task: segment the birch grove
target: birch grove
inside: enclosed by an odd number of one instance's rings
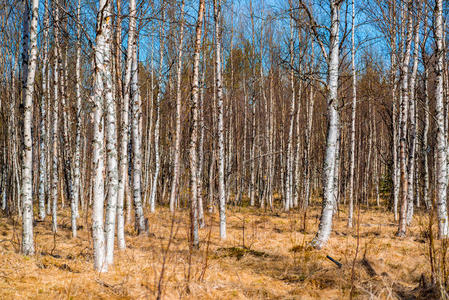
[[[427,222],[438,224],[438,239],[446,239],[449,234],[447,205],[448,181],[449,76],[447,50],[447,5],[442,0],[428,1],[339,0],[270,2],[266,1],[146,1],[25,0],[14,3],[8,0],[0,8],[0,74],[0,198],[1,216],[21,225],[20,252],[30,257],[39,252],[41,230],[51,230],[56,248],[64,241],[77,242],[88,236],[94,268],[97,272],[106,272],[120,265],[116,260],[128,254],[135,240],[161,238],[161,254],[174,245],[173,232],[183,232],[187,237],[190,255],[196,258],[216,235],[222,247],[237,240],[249,252],[258,233],[252,217],[236,218],[239,213],[287,218],[298,215],[292,223],[301,224],[305,243],[315,250],[332,247],[334,225],[343,222],[347,231],[355,234],[360,224],[369,223],[363,217],[374,211],[382,211],[394,227],[398,240],[417,233],[408,228]],[[173,221],[171,237],[158,235],[156,220],[168,214]],[[231,233],[238,227],[241,232],[237,239]],[[178,220],[189,217],[189,224]]]

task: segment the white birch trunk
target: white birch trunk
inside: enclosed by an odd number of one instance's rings
[[[289,115],[288,122],[289,126],[288,135],[287,146],[286,169],[286,195],[284,211],[288,211],[292,206],[292,195],[293,185],[292,187],[293,179],[293,169],[292,171],[293,163],[293,139],[294,117],[296,96],[295,92],[294,73],[293,67],[294,61],[294,53],[293,30],[293,16],[290,17],[290,41],[289,45],[290,49],[290,79],[291,95]]]
[[[323,205],[318,232],[312,241],[313,248],[320,249],[327,243],[330,236],[332,228],[332,220],[335,202],[334,199],[334,186],[336,158],[337,154],[336,152],[337,148],[340,124],[338,108],[338,100],[339,52],[339,1],[331,0],[330,4],[331,16],[331,25],[329,49],[328,62],[327,87],[328,92],[327,97],[327,118],[328,126],[325,159],[323,169]]]
[[[141,181],[142,167],[141,156],[141,141],[142,137],[141,122],[141,100],[138,82],[137,42],[136,44],[137,34],[134,43],[132,55],[131,84],[132,112],[132,128],[131,132],[132,140],[132,148],[133,156],[132,154],[133,184],[133,195],[135,210],[135,226],[139,234],[145,233],[145,223],[142,204]]]
[[[301,78],[299,78],[297,98],[296,125],[295,123],[296,131],[296,148],[295,163],[295,167],[294,172],[295,172],[292,196],[293,198],[293,206],[298,208],[299,203],[300,191],[301,185],[300,187],[301,172],[300,167],[301,157],[301,136],[300,121],[301,109],[302,87],[302,82]],[[299,61],[299,72],[301,77],[302,72],[301,61]],[[299,40],[301,40],[301,35],[299,31]]]
[[[418,69],[419,55],[419,46],[420,36],[419,32],[420,26],[420,14],[418,11],[418,16],[416,20],[417,24],[415,24],[414,49],[413,58],[413,65],[409,83],[409,113],[410,127],[409,136],[410,138],[409,142],[408,175],[408,195],[407,212],[406,221],[407,225],[410,225],[412,220],[413,215],[414,203],[414,187],[415,167],[416,131],[417,133],[416,125],[416,110],[415,87],[416,78]],[[422,9],[418,3],[418,10]]]
[[[124,207],[126,186],[128,185],[128,148],[129,126],[129,109],[130,87],[132,62],[132,58],[135,36],[136,21],[135,17],[136,9],[136,0],[130,0],[129,5],[129,27],[126,66],[124,80],[124,91],[121,108],[121,132],[120,157],[118,191],[117,210],[117,241],[119,249],[124,249],[126,246],[124,231]]]
[[[118,174],[117,151],[117,127],[116,122],[117,118],[116,109],[116,103],[114,98],[113,89],[112,54],[111,50],[112,42],[112,22],[104,28],[105,39],[103,59],[104,67],[104,73],[102,74],[103,82],[103,91],[105,107],[106,150],[107,168],[106,173],[107,175],[106,180],[107,196],[105,232],[106,238],[106,264],[113,264],[115,233],[117,209]],[[108,1],[105,11],[107,17],[112,18],[112,2]]]
[[[197,219],[197,203],[198,199],[197,178],[198,156],[197,151],[198,129],[198,109],[199,87],[199,67],[201,43],[202,27],[204,15],[205,0],[200,0],[199,4],[198,15],[196,26],[194,47],[193,70],[192,95],[192,112],[193,116],[192,123],[193,121],[190,144],[190,153],[191,201],[191,243],[194,248],[199,248],[198,220]]]
[[[352,0],[352,18],[351,49],[351,60],[352,82],[352,100],[351,123],[351,141],[350,160],[349,195],[349,200],[348,223],[348,227],[352,228],[353,224],[353,217],[354,195],[354,187],[355,165],[355,137],[356,130],[355,126],[356,120],[357,90],[356,83],[357,83],[355,65],[355,6],[355,0]]]
[[[221,15],[221,5],[220,0],[214,0],[214,9],[215,31],[215,62],[217,99],[218,119],[218,178],[219,200],[220,231],[220,237],[222,240],[226,239],[226,208],[225,185],[224,170],[225,172],[224,142],[223,113],[223,96],[221,54],[221,29],[220,25]]]
[[[428,71],[427,60],[423,58],[424,62],[424,89],[424,121],[423,136],[424,162],[423,166],[424,170],[424,184],[423,199],[427,210],[429,210],[432,206],[429,196],[430,183],[429,176],[429,155],[428,136],[430,120],[429,107],[429,103],[428,80]],[[425,56],[424,52],[422,56]]]
[[[392,172],[393,192],[393,206],[394,218],[396,222],[398,219],[398,214],[399,188],[399,173],[398,150],[398,134],[397,109],[396,93],[397,87],[397,65],[396,42],[396,37],[397,36],[393,35],[390,42],[391,50],[391,67],[390,82],[392,86],[391,97],[392,95],[392,120],[393,134],[392,138],[393,142],[393,168]],[[394,8],[391,6],[389,14],[392,19],[394,16]]]
[[[59,115],[59,73],[58,60],[60,59],[59,54],[58,48],[59,42],[59,12],[58,5],[54,3],[54,43],[53,47],[54,51],[53,73],[54,83],[53,81],[54,89],[53,115],[52,134],[52,171],[51,188],[52,210],[52,231],[57,233],[57,209],[59,177],[58,169],[59,161],[58,145],[59,129],[59,121],[58,123]]]
[[[255,65],[256,61],[255,49],[256,47],[255,40],[254,15],[252,5],[252,0],[249,2],[250,8],[250,13],[252,33],[252,46],[251,50],[252,66],[252,73],[250,82],[250,86],[252,113],[252,127],[251,125],[252,133],[252,143],[250,151],[250,161],[251,165],[250,170],[250,189],[249,193],[250,199],[250,205],[253,206],[255,205],[256,181],[256,160],[255,156],[256,148],[256,98],[255,93],[256,69]]]
[[[205,225],[204,211],[203,198],[203,180],[204,158],[204,138],[205,134],[204,115],[204,96],[205,86],[206,64],[206,57],[203,50],[203,59],[202,64],[203,66],[199,90],[200,95],[199,98],[199,122],[198,124],[200,132],[199,135],[198,156],[198,173],[197,171],[198,179],[197,185],[198,191],[198,216],[199,228],[203,228]],[[206,28],[204,25],[205,35],[203,39],[203,48],[204,46],[204,40],[206,37]]]
[[[270,145],[270,111],[269,106],[270,104],[265,91],[265,84],[263,68],[260,68],[260,89],[262,93],[264,102],[265,118],[265,137],[264,135],[266,146],[266,150],[268,154],[265,160],[267,174],[266,172],[266,180],[264,197],[261,200],[260,207],[265,210],[265,205],[270,203],[272,195],[271,178],[270,174],[271,172],[271,167],[270,163],[272,155]],[[263,36],[261,31],[260,40],[260,45],[261,43],[260,52],[261,57],[263,57],[263,44],[262,40]],[[233,76],[233,65],[231,65],[231,78],[232,76],[231,85],[234,81]],[[271,76],[271,69],[270,74]]]
[[[80,190],[81,172],[80,174],[81,146],[81,122],[82,118],[81,113],[81,29],[80,22],[81,0],[78,0],[77,13],[77,35],[75,64],[75,83],[76,105],[76,128],[74,162],[74,169],[73,176],[74,174],[73,185],[73,197],[75,208],[76,216],[79,217]]]
[[[47,115],[47,101],[49,93],[47,87],[48,49],[48,31],[49,23],[48,0],[45,0],[44,8],[43,33],[42,39],[43,41],[42,49],[43,47],[42,70],[42,95],[40,101],[40,141],[39,176],[39,189],[38,193],[39,209],[39,219],[44,220],[46,215],[45,206],[45,200],[48,189],[47,186],[47,133],[46,129]]]
[[[436,0],[435,13],[435,31],[436,53],[437,64],[436,65],[436,83],[435,90],[436,108],[437,144],[436,154],[437,170],[436,178],[437,186],[437,211],[439,234],[439,238],[447,238],[449,233],[447,208],[446,204],[447,190],[446,180],[447,170],[447,160],[446,153],[447,143],[445,138],[446,136],[444,129],[443,84],[443,54],[444,54],[442,37],[443,39],[443,5],[442,0]]]
[[[400,80],[401,84],[401,93],[402,97],[401,101],[400,132],[400,162],[401,184],[401,190],[402,194],[401,201],[401,208],[399,218],[399,226],[397,234],[399,236],[405,236],[406,230],[407,199],[408,185],[406,147],[407,149],[407,128],[408,122],[407,122],[409,106],[408,81],[409,66],[413,31],[412,22],[412,1],[409,1],[408,6],[407,16],[408,27],[407,25],[406,46],[404,56],[401,62],[401,76]]]
[[[104,110],[104,105],[106,78],[112,75],[107,73],[110,69],[110,58],[108,57],[112,18],[111,17],[111,10],[110,2],[106,0],[100,0],[99,5],[99,11],[97,17],[96,39],[94,63],[95,69],[95,73],[93,119],[93,129],[94,133],[93,138],[93,197],[92,220],[93,243],[94,253],[94,267],[96,271],[103,272],[107,271],[107,267],[105,247],[104,219],[104,179],[103,175],[104,169],[104,128],[103,124]]]
[[[23,51],[29,51],[22,56],[30,59],[24,63],[23,76],[22,80],[23,94],[24,116],[23,141],[22,176],[22,193],[21,195],[23,208],[22,225],[22,252],[25,256],[34,254],[33,221],[32,186],[32,170],[33,166],[32,157],[32,134],[31,130],[33,115],[33,99],[35,75],[36,71],[37,49],[37,29],[39,2],[38,0],[32,0],[30,8],[28,0],[25,0],[25,7],[24,18],[29,18],[31,12],[31,21],[29,26],[24,27],[23,39],[25,44],[29,44],[29,48],[24,46]]]

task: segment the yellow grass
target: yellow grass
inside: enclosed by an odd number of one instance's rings
[[[80,221],[79,239],[70,238],[70,218],[68,210],[59,219],[60,225],[57,235],[52,235],[50,220],[35,225],[36,257],[24,257],[18,252],[20,232],[20,226],[13,219],[0,218],[0,299],[152,299],[156,298],[164,257],[166,261],[161,290],[163,299],[333,299],[348,298],[351,288],[351,275],[357,241],[357,229],[347,229],[345,211],[334,218],[334,230],[327,248],[317,251],[307,246],[318,226],[319,205],[310,209],[307,214],[306,231],[302,232],[304,215],[298,211],[287,213],[275,213],[246,208],[229,208],[228,213],[228,239],[224,242],[219,240],[218,229],[218,217],[216,213],[206,217],[206,227],[200,231],[201,245],[199,250],[188,248],[188,211],[178,212],[175,217],[172,242],[167,253],[172,217],[166,208],[160,208],[155,215],[148,214],[151,233],[147,236],[136,236],[131,226],[127,227],[127,250],[115,252],[115,263],[106,274],[97,274],[92,267],[92,244],[90,232],[84,217]],[[416,295],[421,275],[429,276],[428,247],[422,232],[427,228],[428,218],[417,214],[406,238],[401,239],[394,236],[396,229],[392,214],[384,210],[373,209],[361,212],[359,250],[354,270],[354,297],[358,299],[381,298],[395,299]],[[327,259],[326,254],[343,264],[342,269]]]

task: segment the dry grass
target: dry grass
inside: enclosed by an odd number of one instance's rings
[[[149,215],[150,236],[136,236],[134,231],[128,226],[127,247],[126,251],[116,251],[115,264],[106,275],[93,272],[91,241],[89,227],[82,223],[79,233],[80,237],[75,239],[70,238],[70,219],[67,211],[59,220],[61,225],[56,236],[51,233],[50,220],[36,224],[35,233],[37,255],[33,257],[24,257],[18,253],[20,229],[11,219],[0,218],[0,299],[38,299],[154,299],[157,295],[161,269],[165,256],[166,261],[161,290],[163,299],[335,299],[348,298],[351,288],[352,265],[357,241],[357,230],[346,228],[346,214],[342,211],[334,219],[334,231],[327,247],[319,252],[307,246],[318,226],[319,206],[308,210],[306,232],[303,232],[303,214],[299,212],[281,213],[264,212],[246,208],[228,209],[228,239],[224,242],[219,241],[217,215],[207,216],[207,225],[201,232],[201,246],[199,250],[193,250],[188,248],[188,225],[187,212],[178,212],[175,218],[171,248],[166,251],[169,238],[172,217],[164,207],[154,215]],[[429,267],[427,255],[428,249],[422,234],[427,222],[425,217],[417,215],[407,237],[402,240],[394,236],[396,229],[391,212],[373,209],[361,213],[359,251],[354,270],[354,297],[360,299],[378,298],[383,299],[394,299],[420,296],[418,287],[422,274],[428,277]],[[326,258],[327,254],[343,264],[341,268]]]

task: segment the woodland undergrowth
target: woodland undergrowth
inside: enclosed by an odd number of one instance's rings
[[[131,226],[127,226],[127,250],[121,251],[115,250],[116,262],[107,273],[96,273],[92,267],[92,241],[89,221],[79,226],[79,237],[72,239],[70,235],[70,213],[67,209],[61,216],[61,225],[57,234],[51,233],[51,220],[36,223],[36,256],[30,257],[20,255],[20,219],[1,217],[0,225],[0,299],[34,299],[204,299],[295,299],[334,298],[375,299],[430,298],[446,296],[447,278],[449,266],[447,259],[447,244],[436,239],[436,226],[428,215],[418,213],[405,238],[395,237],[396,226],[391,213],[382,209],[368,209],[360,208],[362,217],[355,218],[356,224],[351,230],[346,225],[346,211],[341,211],[334,218],[335,226],[328,246],[321,250],[313,250],[309,245],[318,225],[320,208],[317,204],[306,212],[295,210],[288,213],[250,208],[229,208],[228,223],[228,238],[224,242],[219,239],[218,212],[206,216],[206,225],[200,232],[201,243],[199,250],[189,247],[189,223],[188,214],[182,211],[172,214],[164,207],[154,214],[146,213],[149,220],[149,235],[139,237]]]

